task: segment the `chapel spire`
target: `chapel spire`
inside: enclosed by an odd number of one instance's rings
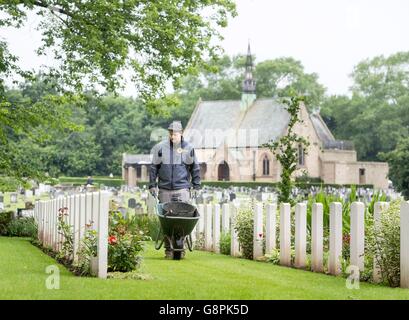
[[[240,106],[241,111],[246,112],[254,102],[256,99],[256,82],[253,77],[253,72],[254,68],[253,63],[250,47],[250,43],[248,43],[248,47],[246,60],[245,75],[242,88],[242,94]]]
[[[251,52],[250,47],[250,43],[248,43],[248,47],[246,60],[245,75],[243,83],[243,88],[242,86],[243,93],[246,93],[255,94],[256,90],[256,82],[253,77],[253,69],[254,69]]]

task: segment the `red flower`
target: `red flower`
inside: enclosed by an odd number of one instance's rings
[[[261,239],[263,235],[264,234],[260,233],[258,235]]]
[[[116,236],[109,236],[108,239],[108,243],[112,245],[116,244],[117,243],[117,239]]]

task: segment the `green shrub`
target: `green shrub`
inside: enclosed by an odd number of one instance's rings
[[[8,225],[8,230],[7,235],[11,236],[22,237],[29,237],[33,239],[37,238],[37,225],[34,218],[32,217],[24,217],[12,220],[11,220],[9,224]]]
[[[52,185],[52,186],[56,185],[60,183],[59,179],[55,178],[49,178],[43,182],[45,184]]]
[[[366,236],[366,252],[374,257],[380,267],[381,277],[384,283],[386,283],[393,287],[398,287],[400,284],[400,210],[401,200],[395,200],[390,203],[389,209],[383,211],[381,215],[380,223],[376,225],[373,223],[371,228],[368,228]]]
[[[145,235],[144,231],[140,229],[134,216],[132,217],[124,218],[119,211],[111,211],[109,217],[109,227],[108,250],[108,271],[114,271],[127,272],[135,270],[139,266],[142,258],[139,254],[144,250],[143,241],[151,239]]]
[[[139,255],[143,249],[143,233],[134,235],[129,233],[117,236],[110,235],[110,240],[108,248],[108,271],[112,271],[129,272],[135,270],[139,265],[143,258]]]
[[[295,178],[295,182],[304,183],[311,184],[309,183],[319,184],[323,183],[323,180],[319,177],[311,177],[307,175],[302,175]]]
[[[28,184],[27,183],[23,183],[18,180],[17,179],[5,176],[0,176],[0,191],[3,192],[15,192],[22,184],[24,188],[28,187]]]
[[[253,231],[254,227],[253,214],[253,210],[252,205],[248,207],[243,207],[239,209],[234,222],[234,229],[236,230],[240,246],[241,247],[242,257],[248,259],[253,259]]]
[[[153,240],[157,240],[156,239],[160,224],[158,219],[156,215],[136,214],[131,217],[135,220],[137,229],[142,230],[145,234],[145,235],[149,237]]]
[[[194,243],[194,249],[197,250],[205,250],[205,241],[204,232],[200,232]]]
[[[8,236],[8,226],[13,219],[14,213],[13,211],[3,211],[5,212],[0,212],[0,235],[6,236],[7,234]]]
[[[225,188],[234,187],[247,187],[255,189],[260,186],[261,187],[270,187],[274,189],[278,189],[278,183],[274,182],[259,182],[255,181],[245,182],[218,181],[202,181],[202,186],[208,186]],[[344,187],[347,188],[351,188],[354,184],[343,184],[345,185],[337,184],[328,184],[316,182],[312,182],[306,185],[304,182],[294,182],[294,186],[302,189],[305,188],[309,188],[312,186],[325,188],[326,187],[331,187],[339,189]],[[373,184],[366,184],[364,185],[359,185],[359,187],[364,188],[368,188],[373,189]],[[141,185],[142,186],[147,184],[142,182]]]
[[[100,187],[102,185],[110,187],[120,187],[120,186],[125,184],[125,182],[123,179],[107,178],[99,178],[95,177],[97,178],[93,178],[93,182],[96,187]],[[85,185],[86,181],[87,181],[87,177],[82,178],[80,177],[60,177],[59,180],[60,183],[71,183],[75,186],[81,185]]]
[[[66,262],[71,262],[73,257],[74,247],[74,232],[73,227],[67,221],[69,215],[67,206],[58,210],[58,225],[57,223],[58,233],[62,236],[62,240],[61,244],[62,246],[57,256],[60,259],[68,261]]]
[[[277,249],[273,249],[271,253],[264,255],[267,257],[266,261],[272,263],[276,265],[279,265],[280,261],[280,250],[276,248]]]
[[[77,274],[82,276],[86,276],[91,274],[91,258],[97,257],[97,232],[92,229],[90,225],[86,225],[86,229],[85,229],[83,238],[81,240],[79,249],[78,254],[78,260],[73,266],[76,273]]]
[[[219,245],[221,254],[230,255],[231,253],[231,235],[232,234],[223,232],[221,235]]]

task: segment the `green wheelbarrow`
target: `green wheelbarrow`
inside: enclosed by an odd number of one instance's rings
[[[155,249],[159,250],[167,238],[170,245],[170,249],[174,260],[180,260],[184,255],[186,244],[189,251],[193,251],[193,244],[191,234],[198,221],[200,216],[198,212],[197,207],[187,202],[179,201],[175,201],[163,203],[159,203],[157,198],[156,212],[160,222],[160,224],[155,243]]]

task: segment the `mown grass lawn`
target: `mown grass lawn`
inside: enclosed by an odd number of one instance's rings
[[[154,250],[152,243],[148,244],[142,271],[148,273],[153,277],[149,280],[119,280],[76,277],[60,265],[60,289],[56,290],[45,289],[46,278],[50,275],[45,272],[47,266],[57,264],[54,260],[32,245],[27,239],[0,237],[0,299],[183,299],[187,300],[196,299],[409,299],[409,290],[397,288],[390,288],[365,283],[361,283],[359,290],[346,289],[344,278],[336,277],[276,266],[267,263],[251,261],[199,251],[188,253],[186,260],[176,261],[163,260],[163,252]]]

